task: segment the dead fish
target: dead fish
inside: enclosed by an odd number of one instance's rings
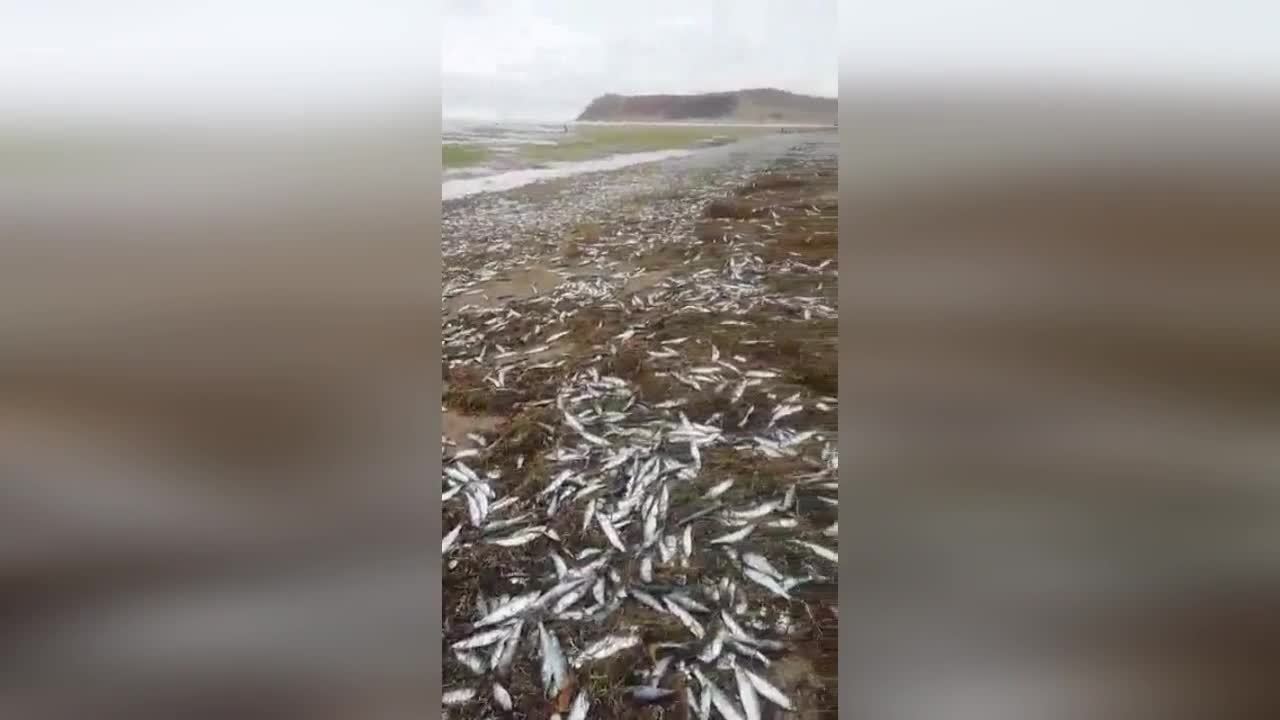
[[[746,677],[741,668],[735,666],[734,672],[740,700],[747,720],[760,720],[761,714],[759,702],[754,687]]]
[[[712,486],[701,498],[709,500],[717,498],[731,488],[735,481],[732,477]]]
[[[610,634],[588,645],[575,659],[573,664],[575,668],[580,667],[585,663],[606,658],[624,650],[637,646],[640,642],[640,636],[632,634],[627,635],[615,634]]]
[[[743,575],[754,582],[769,590],[775,594],[786,599],[790,599],[790,596],[786,589],[782,587],[778,580],[755,569],[748,567],[743,567]]]
[[[749,669],[743,669],[743,672],[758,694],[784,710],[794,710],[793,704],[785,694],[762,677],[757,675]]]
[[[705,632],[700,623],[694,618],[690,612],[667,596],[662,599],[664,603],[672,615],[676,617],[697,639],[703,639]]]
[[[557,578],[562,578],[568,571],[568,566],[566,562],[559,554],[552,550],[550,556],[554,565]]]
[[[763,370],[748,370],[743,373],[745,377],[756,379],[770,379],[779,377],[779,373],[773,371]]]
[[[483,658],[473,653],[462,651],[454,651],[455,659],[470,670],[475,675],[482,675],[486,673],[489,667],[487,661]]]
[[[783,574],[776,570],[765,557],[756,553],[746,552],[742,554],[741,559],[744,564],[767,575],[780,578]]]
[[[513,706],[512,699],[508,691],[500,684],[496,682],[494,682],[492,690],[492,694],[495,701],[503,711],[510,711]]]
[[[580,583],[575,589],[568,592],[559,598],[552,609],[552,613],[558,616],[562,615],[586,593],[586,583]]]
[[[567,664],[556,636],[547,630],[543,624],[539,623],[538,628],[540,647],[540,651],[542,658],[541,672],[544,689],[548,696],[552,696],[563,688],[568,672]]]
[[[757,506],[740,511],[730,511],[727,515],[738,520],[752,520],[761,518],[777,509],[778,503],[775,501],[761,503]]]
[[[523,626],[523,620],[518,620],[515,625],[510,636],[495,646],[490,658],[490,665],[499,675],[504,675],[509,671],[521,641]]]
[[[568,720],[585,720],[590,704],[586,689],[582,689],[578,693],[569,712]]]
[[[748,536],[755,529],[755,525],[747,525],[742,528],[710,540],[708,544],[714,545],[719,544],[730,544],[739,542]]]
[[[668,612],[665,607],[661,604],[651,595],[645,591],[637,588],[630,588],[628,591],[630,595],[643,604],[661,614],[667,614]]]
[[[511,633],[511,627],[498,627],[478,633],[462,640],[453,643],[450,647],[456,650],[464,650],[484,647],[498,642],[508,637]]]
[[[771,427],[779,420],[802,410],[804,406],[798,405],[782,405],[775,409],[771,416],[770,420],[768,424]]]
[[[829,537],[838,537],[838,521],[822,531],[822,534]]]
[[[533,607],[537,602],[541,594],[539,591],[533,591],[518,596],[495,608],[483,618],[475,623],[475,627],[482,627],[499,623],[514,617]]]
[[[462,523],[459,523],[455,528],[448,533],[442,540],[442,555],[446,554],[457,538],[462,527]]]
[[[791,542],[809,549],[820,557],[838,564],[838,553],[822,546],[802,540],[792,540]]]
[[[710,614],[711,610],[695,600],[686,593],[679,591],[671,591],[666,597],[691,611]]]
[[[703,683],[706,690],[710,695],[710,701],[725,720],[745,720],[742,715],[734,705],[727,695],[717,687],[714,683],[709,680],[704,680]]]
[[[626,552],[627,546],[623,543],[614,526],[605,513],[596,513],[595,517],[604,534],[611,544],[621,552]]]
[[[798,521],[794,518],[777,518],[764,522],[765,527],[772,529],[791,529],[798,526]]]
[[[723,628],[714,635],[712,639],[698,656],[699,660],[704,663],[710,663],[715,661],[720,655],[722,651],[724,642],[724,632]]]
[[[446,706],[456,706],[465,704],[474,698],[476,691],[474,688],[458,688],[446,691],[442,695],[442,704]]]
[[[641,686],[630,686],[623,689],[630,696],[632,700],[640,704],[652,704],[662,702],[670,699],[676,694],[675,690],[668,689],[649,685]]]
[[[492,539],[485,541],[489,544],[493,544],[505,547],[516,547],[524,545],[543,535],[545,530],[545,526],[540,526],[533,528],[528,528],[512,535],[499,538]]]

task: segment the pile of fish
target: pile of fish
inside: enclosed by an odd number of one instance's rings
[[[476,433],[469,448],[445,447],[442,496],[451,525],[441,543],[446,574],[482,564],[500,550],[513,565],[504,569],[507,590],[487,595],[479,583],[464,593],[445,591],[445,710],[469,717],[498,717],[536,702],[559,711],[551,717],[584,720],[594,709],[621,699],[636,706],[681,703],[699,719],[758,720],[768,708],[794,710],[796,702],[769,671],[809,614],[802,594],[805,584],[838,582],[838,524],[830,520],[838,501],[838,456],[833,428],[838,399],[789,384],[784,373],[695,337],[659,338],[654,320],[685,316],[742,328],[741,344],[770,342],[770,324],[836,318],[836,307],[824,296],[776,295],[764,286],[770,274],[805,271],[835,280],[835,269],[762,260],[757,238],[734,241],[718,266],[665,277],[643,292],[622,292],[633,275],[621,268],[571,278],[542,294],[500,307],[464,307],[444,320],[444,354],[447,368],[480,368],[492,389],[515,388],[528,373],[551,372],[558,381],[552,393],[523,400],[523,406],[547,408],[556,418],[544,428],[553,442],[534,456],[519,456],[512,467],[489,462],[493,439]],[[624,327],[570,364],[555,352],[575,316],[586,308],[613,313]],[[646,401],[640,387],[606,369],[624,348],[638,347],[656,376],[670,382],[670,397]],[[632,667],[625,684],[600,690],[586,681],[594,671],[624,657]],[[738,411],[699,417],[685,413],[692,396],[726,397]],[[782,459],[794,470],[765,478],[736,475],[723,469]],[[697,245],[690,231],[648,229],[648,240]],[[463,289],[471,271],[453,273],[455,294]],[[527,481],[535,463],[545,479],[531,489]],[[527,698],[517,688],[537,687],[537,698]],[[620,235],[600,247],[632,242]],[[734,183],[756,168],[739,167]]]

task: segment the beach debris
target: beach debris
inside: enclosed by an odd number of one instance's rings
[[[572,192],[532,205],[502,194],[473,196],[445,208],[442,364],[452,406],[490,407],[503,418],[496,428],[467,433],[465,450],[442,439],[442,500],[449,531],[443,538],[446,617],[446,626],[447,708],[480,701],[489,715],[526,706],[522,688],[541,689],[554,717],[580,720],[613,707],[585,677],[605,666],[635,667],[632,676],[608,690],[639,706],[675,702],[695,717],[760,720],[764,702],[791,711],[797,702],[768,678],[768,669],[806,619],[803,583],[834,580],[838,564],[838,460],[834,388],[815,390],[801,382],[774,343],[779,327],[837,319],[838,262],[793,257],[772,247],[792,215],[825,222],[826,205],[786,210],[701,235],[693,231],[706,201],[725,195],[778,158],[729,164],[693,185],[657,167],[580,178]],[[636,222],[611,228],[563,255],[556,240],[583,217],[599,216],[647,187],[646,171],[665,196],[636,208]],[[634,263],[659,251],[680,259],[675,268],[657,273]],[[780,292],[771,283],[787,276],[804,277],[813,290]],[[657,642],[643,629],[657,615],[671,630]]]

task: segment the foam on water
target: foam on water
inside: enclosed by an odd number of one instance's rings
[[[567,177],[584,173],[613,170],[642,163],[652,162],[691,155],[695,151],[683,149],[674,149],[646,152],[620,154],[584,161],[551,163],[544,167],[513,170],[484,176],[448,179],[442,183],[442,200],[450,200],[478,193],[505,191],[544,180]]]

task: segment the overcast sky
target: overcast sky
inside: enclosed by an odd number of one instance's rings
[[[755,87],[776,87],[803,93],[836,96],[838,83],[839,35],[836,0],[647,0],[643,2],[603,2],[599,0],[446,0],[441,31],[442,107],[446,115],[491,116],[497,114],[557,119],[574,117],[593,97],[608,92],[628,94],[706,92]]]
[[[438,83],[446,115],[571,118],[598,94],[717,91],[764,85],[829,96],[837,93],[839,71],[876,75],[899,73],[1064,74],[1091,77],[1156,75],[1176,79],[1242,80],[1275,89],[1280,78],[1280,1],[1260,0],[937,0],[869,3],[828,0],[116,0],[0,0],[0,118],[30,108],[142,108],[198,114],[263,107],[306,113],[363,107],[374,102],[430,100]]]

